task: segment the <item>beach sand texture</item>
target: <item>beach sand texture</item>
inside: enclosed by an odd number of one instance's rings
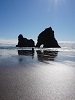
[[[75,67],[73,62],[71,62],[75,60],[74,56],[74,52],[70,53],[66,52],[52,52],[48,50],[50,52],[45,51],[45,54],[44,52],[39,50],[35,50],[35,54],[32,54],[31,51],[27,52],[27,51],[10,50],[4,51],[2,50],[0,57],[0,100],[75,100]]]

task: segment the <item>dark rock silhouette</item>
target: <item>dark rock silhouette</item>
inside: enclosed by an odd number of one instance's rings
[[[54,36],[54,32],[50,26],[49,28],[47,28],[42,32],[39,34],[37,41],[36,47],[41,47],[39,46],[43,45],[43,47],[48,48],[56,48],[60,47],[58,44],[58,43]]]
[[[26,37],[25,39],[21,33],[18,37],[18,45],[15,46],[18,47],[34,47],[35,45],[34,41],[32,39],[28,40]]]

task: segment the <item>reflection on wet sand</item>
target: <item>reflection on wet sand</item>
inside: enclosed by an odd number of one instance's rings
[[[34,56],[34,51],[30,50],[18,50],[18,55],[22,55],[29,56]]]
[[[58,52],[59,51],[50,51],[44,50],[43,52],[40,50],[35,51],[37,52],[37,55],[38,61],[42,62],[47,61],[54,61],[56,56],[57,56]]]
[[[45,50],[41,51],[42,50],[36,50],[36,55],[35,56],[37,57],[38,61],[42,62],[49,61],[54,61],[56,56],[57,56],[58,52],[59,51],[49,51]],[[31,56],[32,56],[33,59],[34,57],[34,51],[32,50],[18,50],[18,55]],[[20,61],[21,63],[23,59],[19,59]]]
[[[31,50],[18,50],[18,55],[31,56],[33,60],[34,56],[34,50],[33,49]],[[23,58],[25,60],[23,56],[20,56],[19,61],[21,64],[23,62]]]

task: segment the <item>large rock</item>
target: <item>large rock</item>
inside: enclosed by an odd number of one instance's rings
[[[50,26],[49,28],[47,28],[42,32],[39,34],[37,41],[36,47],[41,47],[39,46],[43,45],[43,47],[48,48],[56,48],[60,47],[58,44],[58,43],[54,36],[54,32]]]
[[[32,39],[28,40],[26,37],[25,39],[21,33],[18,37],[18,45],[15,46],[18,47],[34,47],[35,45],[34,41]]]

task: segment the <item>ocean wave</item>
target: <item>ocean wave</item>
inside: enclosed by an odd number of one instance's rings
[[[57,51],[62,52],[60,51],[65,52],[63,51],[68,52],[75,52],[75,48],[61,47],[63,48],[38,48],[34,47],[35,50],[42,50],[53,51]],[[0,46],[1,51],[3,49],[10,49],[8,50],[13,49],[18,49],[27,50],[31,50],[33,48],[31,47],[22,47],[10,46]]]
[[[66,52],[75,52],[75,43],[60,43],[61,48],[41,48],[43,47],[37,48],[36,47],[33,49],[38,50],[42,50],[53,51]],[[27,50],[31,50],[33,48],[31,47],[16,47],[16,45],[14,44],[7,44],[3,45],[0,45],[0,49],[2,50],[3,49],[10,49],[8,50],[13,49],[21,49],[24,50],[22,49]]]

